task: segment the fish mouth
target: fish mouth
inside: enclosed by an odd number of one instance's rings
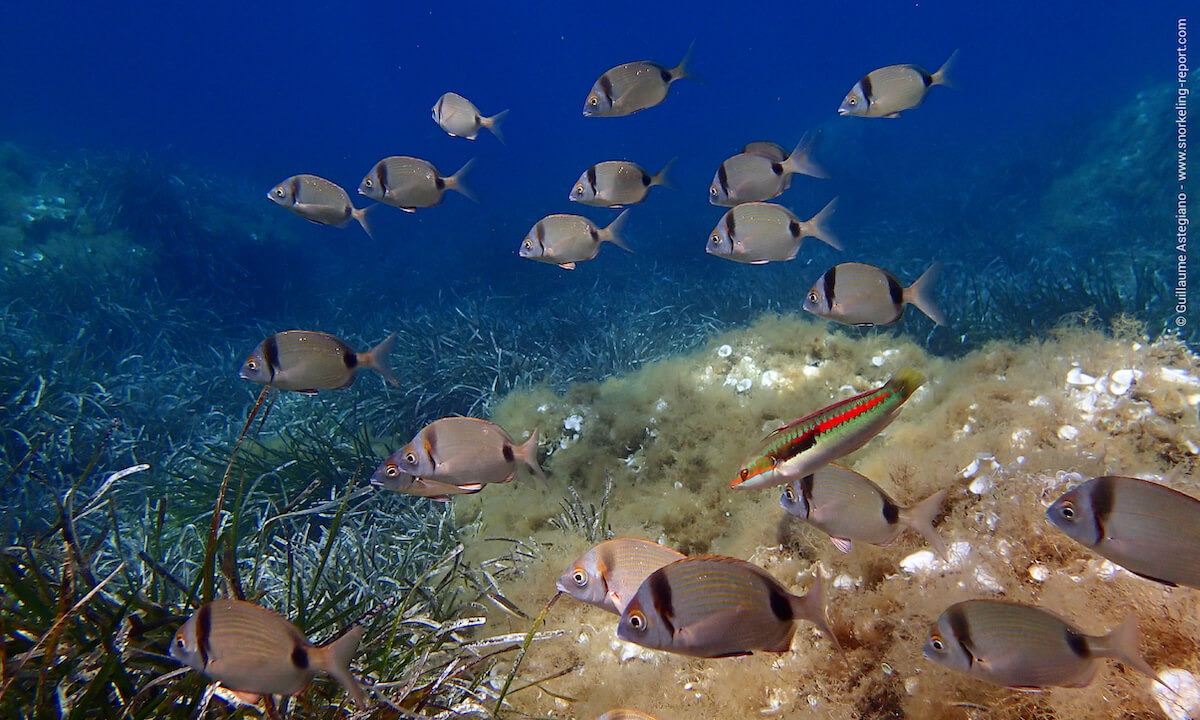
[[[843,116],[850,114],[848,109],[844,108],[841,108],[841,106],[838,110],[838,115]]]

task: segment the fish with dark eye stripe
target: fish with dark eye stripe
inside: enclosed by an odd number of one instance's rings
[[[1104,476],[1094,478],[1063,494],[1046,510],[1047,519],[1071,538],[1132,573],[1171,586],[1180,585],[1200,589],[1200,500],[1155,482],[1122,476]]]
[[[925,381],[925,376],[910,366],[894,374],[883,386],[834,403],[778,429],[768,435],[737,472],[731,484],[734,489],[750,489],[776,486],[810,474],[829,463],[862,447],[894,420],[904,404]]]
[[[566,270],[575,270],[576,263],[596,258],[602,243],[609,242],[629,252],[633,252],[621,235],[629,211],[625,210],[605,228],[599,228],[589,219],[578,215],[562,214],[549,215],[536,222],[523,240],[518,252],[520,257],[550,264],[555,264]]]
[[[767,572],[748,562],[720,555],[702,555],[682,559],[661,568],[648,576],[624,610],[618,625],[618,637],[641,646],[690,656],[711,658],[747,655],[755,651],[783,653],[790,649],[797,619],[809,620],[840,649],[826,617],[823,587],[819,575],[807,595],[793,595]]]
[[[369,237],[373,237],[367,221],[367,212],[375,206],[360,209],[353,206],[347,193],[342,187],[321,177],[309,174],[300,174],[289,178],[275,186],[268,194],[269,199],[305,219],[317,224],[345,227],[351,220],[357,221]]]
[[[897,118],[900,112],[917,107],[922,103],[931,88],[936,85],[954,86],[948,76],[957,55],[957,49],[937,72],[930,74],[918,66],[910,64],[901,64],[884,67],[870,72],[857,83],[844,98],[838,110],[839,115]]]
[[[941,266],[935,262],[914,282],[906,288],[889,271],[867,264],[850,262],[837,265],[822,275],[810,290],[803,305],[804,310],[818,316],[844,324],[865,327],[894,324],[902,317],[905,305],[911,304],[939,325],[946,325],[946,319],[931,294]]]
[[[519,466],[524,465],[545,486],[546,478],[538,463],[538,429],[534,429],[525,443],[519,445],[497,424],[484,420],[466,417],[447,417],[434,421],[420,430],[410,442],[390,455],[379,467],[371,479],[382,483],[397,479],[404,474],[430,481],[468,487],[478,484],[505,483],[513,481]]]
[[[474,163],[473,159],[468,161],[455,173],[448,177],[442,176],[435,166],[426,160],[405,156],[393,156],[380,160],[361,182],[358,190],[360,194],[408,212],[414,212],[418,208],[432,207],[442,203],[446,190],[453,190],[476,202],[477,198],[464,182],[464,178]]]
[[[671,84],[680,79],[690,77],[687,66],[692,51],[691,47],[678,65],[670,69],[650,61],[637,61],[616,66],[605,72],[594,84],[585,101],[583,112],[584,117],[603,117],[624,116],[657,105],[665,99]]]
[[[730,207],[743,203],[769,200],[778,196],[789,187],[793,174],[803,174],[819,178],[827,178],[828,174],[809,157],[813,143],[809,135],[804,135],[790,155],[773,143],[753,143],[747,147],[754,150],[746,150],[723,161],[710,184],[710,204]],[[782,159],[776,159],[778,155],[782,155]]]
[[[649,574],[662,567],[685,557],[682,553],[654,542],[635,538],[615,538],[598,544],[579,557],[555,584],[558,590],[581,601],[620,615],[627,604]]]
[[[739,204],[727,211],[710,235],[706,248],[706,253],[738,262],[753,264],[763,264],[774,261],[787,261],[795,258],[805,237],[814,237],[839,250],[843,248],[826,225],[836,207],[838,198],[834,198],[818,213],[808,221],[801,221],[788,209],[778,204],[757,202]]]
[[[838,550],[848,554],[855,540],[878,545],[889,545],[906,526],[920,533],[944,561],[947,557],[945,545],[935,530],[933,524],[942,507],[947,491],[939,491],[910,508],[902,507],[869,478],[842,466],[832,463],[787,484],[781,496],[781,506],[790,513],[828,534]]]
[[[500,130],[500,123],[509,112],[505,110],[490,117],[484,117],[473,103],[457,93],[447,92],[441,96],[432,109],[433,120],[452,137],[462,137],[469,140],[475,140],[481,128],[486,128],[503,144],[504,138]]]
[[[568,199],[586,205],[602,207],[619,207],[642,202],[646,197],[650,188],[657,185],[669,186],[668,173],[674,162],[674,158],[657,173],[651,176],[642,166],[626,161],[607,161],[599,163],[589,168],[582,174],[573,187]]]
[[[175,632],[169,651],[172,657],[191,668],[208,676],[230,690],[259,695],[296,695],[318,674],[327,674],[341,684],[359,708],[367,706],[364,692],[350,671],[349,664],[356,653],[363,633],[362,626],[354,626],[339,638],[324,646],[314,646],[294,625],[278,614],[254,604],[238,600],[224,599],[205,604]]]
[[[1021,689],[1052,687],[1083,687],[1091,683],[1103,657],[1112,658],[1156,680],[1158,676],[1140,655],[1137,616],[1132,614],[1117,628],[1103,636],[1087,636],[1058,616],[1042,609],[1018,603],[987,600],[971,600],[951,605],[935,622],[923,647],[924,657],[948,668],[994,684]]]
[[[357,353],[343,340],[333,335],[312,331],[292,330],[273,334],[262,341],[245,361],[239,373],[240,378],[281,389],[311,395],[320,390],[344,389],[353,384],[361,368],[370,368],[379,372],[391,385],[398,386],[399,382],[385,363],[395,341],[394,333],[367,352]]]

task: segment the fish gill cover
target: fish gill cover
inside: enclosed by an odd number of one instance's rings
[[[357,621],[367,630],[352,670],[376,702],[361,717],[595,717],[615,706],[637,706],[658,718],[776,716],[900,718],[1037,717],[1182,716],[1149,680],[1109,667],[1089,689],[1017,694],[939,669],[919,655],[927,627],[950,602],[983,596],[1037,603],[1100,635],[1138,608],[1146,660],[1184,688],[1199,659],[1196,591],[1162,588],[1123,572],[1053,531],[1041,515],[1061,492],[1097,474],[1155,477],[1196,498],[1200,379],[1194,323],[1168,334],[1176,303],[1174,70],[1178,17],[1113,4],[1078,11],[1032,3],[970,9],[934,3],[832,7],[621,4],[592,13],[522,8],[202,6],[61,13],[32,4],[6,9],[0,42],[0,300],[0,531],[0,715],[146,717],[243,716],[166,655],[173,631],[209,596],[241,596],[278,611],[318,645]],[[820,567],[843,658],[801,624],[791,653],[707,662],[656,653],[617,641],[613,617],[562,599],[530,644],[526,635],[566,564],[612,532],[750,560],[800,594]],[[951,550],[944,563],[909,532],[884,549],[859,543],[848,556],[779,508],[777,490],[731,493],[727,482],[747,453],[775,426],[881,383],[908,364],[930,378],[885,433],[845,460],[904,505],[949,488],[938,532]],[[792,148],[808,132],[828,180],[797,174],[776,201],[804,220],[838,197],[831,223],[844,253],[809,237],[795,260],[752,267],[705,255],[704,242],[726,209],[706,202],[715,169],[753,140]],[[443,504],[373,489],[367,480],[380,461],[435,418],[459,414],[492,419],[519,441],[538,427],[550,494],[525,477]],[[262,197],[284,178],[311,172],[346,188],[356,208],[371,202],[354,190],[379,160],[397,154],[427,159],[446,177],[474,158],[468,183],[480,202],[449,192],[438,207],[370,209],[371,233],[310,224]],[[391,389],[370,371],[344,391],[269,398],[238,444],[259,388],[236,377],[244,358],[268,335],[293,328],[330,332],[363,351],[395,331]],[[630,160],[653,172],[674,159],[669,183],[632,207],[623,233],[634,254],[607,247],[572,271],[519,258],[520,241],[544,215],[577,212],[604,228],[621,212],[568,202],[573,181],[598,161]],[[943,265],[933,293],[950,322],[938,327],[912,308],[889,329],[844,328],[802,313],[806,292],[827,269],[852,259],[885,268],[908,286],[935,260]],[[902,62],[933,72],[958,48],[952,80],[896,119],[838,117],[838,102],[869,71]],[[623,118],[584,118],[579,107],[604,71],[638,59],[673,68],[694,47],[663,102]],[[430,107],[449,90],[504,120],[504,137],[451,138],[431,118]],[[270,715],[337,718],[349,712],[337,684],[322,679],[294,699],[267,702]]]

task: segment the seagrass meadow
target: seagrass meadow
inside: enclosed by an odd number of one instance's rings
[[[929,102],[894,121],[836,117],[834,103],[812,118],[784,105],[793,83],[732,77],[702,33],[694,62],[705,83],[682,80],[668,101],[625,124],[644,134],[636,143],[606,126],[573,136],[578,107],[594,77],[588,52],[583,86],[513,106],[503,143],[485,132],[472,146],[437,129],[409,61],[399,62],[405,114],[386,143],[373,129],[394,108],[355,101],[355,123],[334,124],[303,82],[304,118],[275,117],[270,93],[241,101],[272,120],[220,128],[253,139],[233,160],[166,141],[9,132],[0,117],[0,718],[595,719],[615,707],[635,707],[659,720],[773,718],[958,720],[1197,719],[1200,669],[1200,590],[1147,582],[1072,541],[1044,520],[1051,501],[1088,478],[1110,474],[1155,479],[1200,499],[1200,319],[1176,325],[1177,251],[1163,233],[1174,226],[1172,87],[1142,77],[1090,104],[1024,126],[1010,107],[990,126],[971,125],[997,111],[979,85],[931,89]],[[656,541],[690,555],[716,553],[751,561],[798,594],[823,581],[834,635],[844,653],[802,621],[789,651],[705,660],[645,649],[617,638],[617,617],[555,593],[555,580],[590,546],[625,535]],[[842,460],[906,506],[947,489],[936,527],[950,554],[939,560],[914,531],[883,547],[856,542],[849,554],[780,508],[780,489],[732,490],[729,482],[754,446],[780,425],[881,384],[908,365],[928,378],[882,434]],[[1137,612],[1143,657],[1178,693],[1108,659],[1091,686],[1021,693],[948,670],[921,656],[929,626],[950,603],[973,598],[1009,599],[1051,609],[1090,635],[1103,635]],[[364,628],[351,668],[370,701],[359,708],[323,674],[296,695],[247,701],[170,657],[173,633],[206,602],[232,596],[278,611],[317,646]],[[745,266],[704,255],[705,241],[725,209],[706,205],[705,190],[720,159],[752,139],[796,140],[808,128],[830,179],[798,178],[783,201],[805,219],[837,196],[832,225],[846,252],[809,239],[792,261]],[[379,463],[435,419],[457,415],[493,420],[521,443],[535,430],[548,488],[527,474],[442,503],[372,486]],[[468,179],[479,203],[457,196],[413,214],[376,206],[367,216],[372,233],[307,224],[263,197],[283,177],[325,162],[350,191],[383,152],[429,155],[447,172],[478,156]],[[629,211],[628,254],[610,246],[572,271],[521,260],[516,249],[539,217],[566,208],[569,184],[603,152],[659,168],[678,155],[671,180]],[[268,389],[238,378],[244,359],[265,337],[290,328],[332,333],[362,352],[394,333],[393,386],[366,369],[350,387],[308,395]],[[851,259],[886,267],[905,286],[940,262],[934,295],[949,321],[941,326],[911,308],[895,326],[840,326],[801,311],[810,288],[831,266]],[[469,59],[421,56],[455,82],[510,66],[507,55],[479,49]],[[522,38],[532,53],[579,35],[557,30]],[[181,120],[177,137],[207,137],[221,124]],[[692,38],[673,27],[663,61],[676,62]],[[868,69],[855,67],[824,90],[840,96]],[[779,102],[745,111],[744,84]],[[297,80],[270,63],[280,94]],[[486,99],[492,115],[508,107],[504,93]],[[466,14],[452,23],[487,36]],[[600,227],[616,212],[586,210]],[[795,41],[754,44],[776,53]],[[577,66],[546,62],[548,76]],[[287,163],[254,153],[287,152]]]

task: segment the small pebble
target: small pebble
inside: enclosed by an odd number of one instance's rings
[[[1059,438],[1068,441],[1073,441],[1079,436],[1079,429],[1070,425],[1064,425],[1059,428],[1057,434]]]
[[[1028,571],[1032,580],[1039,583],[1044,582],[1050,577],[1050,570],[1041,564],[1034,564],[1029,567]]]
[[[1169,720],[1200,720],[1200,683],[1193,674],[1183,669],[1169,668],[1157,675],[1162,684],[1152,683],[1151,692]]]
[[[1084,386],[1092,385],[1096,382],[1096,378],[1083,372],[1080,368],[1076,367],[1071,369],[1068,373],[1066,381],[1069,385]]]
[[[753,382],[750,378],[745,378],[737,382],[735,389],[739,393],[743,393],[751,389]]]
[[[731,346],[726,344],[720,346],[717,350],[717,355],[722,358],[728,357],[732,354],[733,350]]]

